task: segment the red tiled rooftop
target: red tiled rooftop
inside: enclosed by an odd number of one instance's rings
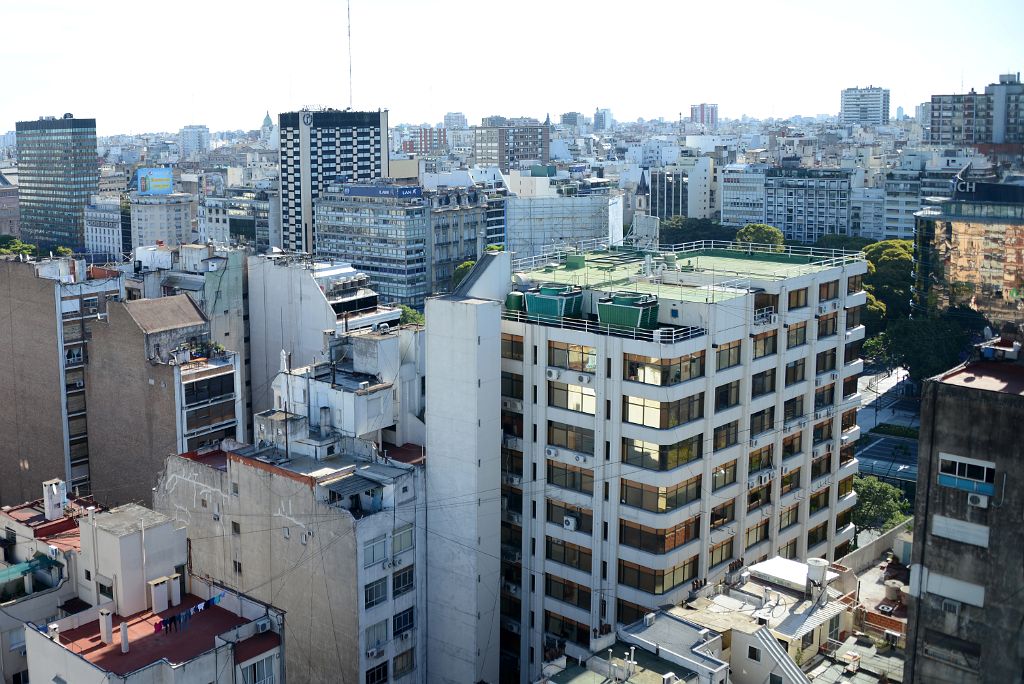
[[[209,607],[191,617],[184,629],[156,632],[155,625],[160,621],[189,609],[204,601],[193,595],[185,595],[179,605],[157,614],[147,610],[127,617],[113,615],[112,644],[105,644],[100,640],[99,621],[94,621],[60,634],[60,642],[69,650],[80,655],[91,663],[107,671],[120,675],[125,675],[164,659],[173,664],[186,662],[214,647],[214,637],[250,621],[218,606]],[[122,655],[120,641],[120,624],[123,620],[128,623],[129,652]]]
[[[978,361],[952,370],[939,378],[942,383],[987,391],[1024,395],[1024,366],[1011,361]]]
[[[255,635],[237,644],[234,652],[234,656],[236,664],[245,662],[280,645],[280,635],[274,632],[270,631]]]
[[[385,449],[388,458],[403,463],[413,465],[419,464],[425,462],[426,457],[425,448],[414,444],[408,443],[401,446],[386,445]]]
[[[182,454],[183,457],[203,464],[219,470],[226,471],[227,467],[227,453],[219,449],[201,452],[195,451],[189,452]]]

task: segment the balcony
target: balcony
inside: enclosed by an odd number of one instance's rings
[[[858,358],[845,364],[843,368],[843,373],[845,377],[848,377],[861,374],[864,368],[864,364],[863,359]]]
[[[523,451],[523,440],[521,437],[508,433],[504,433],[502,439],[502,446],[505,448],[521,452]]]
[[[774,307],[769,306],[754,311],[753,320],[753,329],[758,330],[777,327],[778,323],[778,315]]]
[[[506,471],[502,471],[501,478],[501,483],[521,488],[523,479],[521,474]]]
[[[512,544],[501,543],[501,559],[503,562],[516,563],[521,563],[522,557],[522,552],[520,547],[511,545]]]
[[[504,410],[508,410],[521,413],[523,410],[523,403],[522,399],[503,396],[501,400],[502,408]]]
[[[859,425],[854,425],[854,426],[844,431],[841,438],[843,446],[851,444],[859,439],[861,435],[861,429]]]
[[[506,509],[501,510],[501,518],[503,521],[512,523],[517,525],[522,526],[522,512]]]
[[[595,334],[606,335],[665,344],[670,344],[698,338],[707,334],[705,329],[691,326],[677,327],[666,326],[653,329],[624,326],[581,319],[533,314],[528,314],[520,311],[504,310],[501,315],[503,320],[534,324]]]
[[[850,343],[864,339],[865,335],[865,328],[862,324],[853,328],[849,329],[845,332],[845,343]]]

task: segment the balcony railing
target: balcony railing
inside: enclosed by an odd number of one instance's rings
[[[581,319],[547,316],[506,310],[501,313],[504,320],[535,324],[589,333],[614,336],[660,343],[674,343],[696,338],[708,334],[705,329],[697,327],[665,327],[653,329],[627,327]]]

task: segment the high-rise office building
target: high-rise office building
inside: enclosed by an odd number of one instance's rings
[[[1024,419],[1024,368],[1020,359],[1021,336],[1011,333],[984,344],[977,350],[976,359],[924,383],[910,576],[911,599],[908,612],[907,660],[902,681],[908,684],[1006,682],[1019,681],[1024,662],[1021,638],[1024,613],[1021,552],[1024,542],[1019,512],[1024,504],[1024,459],[1018,427]]]
[[[468,127],[468,122],[465,114],[458,112],[449,112],[444,117],[444,128],[449,130],[460,129],[464,129]]]
[[[1024,144],[1024,85],[1021,81],[1019,73],[1001,74],[997,83],[988,85],[983,93],[978,93],[973,89],[967,94],[933,95],[931,101],[929,141],[934,144],[966,145],[981,143],[1003,144],[1007,143]]]
[[[331,183],[366,181],[389,176],[388,111],[359,112],[328,109],[317,111],[305,110],[280,114],[280,189],[282,239],[284,250],[312,253],[316,249],[313,202]]]
[[[515,680],[536,682],[545,661],[565,654],[584,657],[614,644],[617,624],[633,623],[655,607],[702,595],[720,581],[739,576],[743,565],[771,557],[838,559],[852,549],[856,427],[862,327],[864,256],[801,248],[760,256],[737,244],[709,251],[694,246],[652,256],[624,248],[559,256],[552,254],[512,264],[510,254],[486,255],[452,296],[427,300],[427,376],[446,380],[427,384],[427,451],[435,454],[427,473],[431,527],[438,535],[428,551],[429,588],[440,608],[429,615],[431,635],[450,656],[428,666],[453,681],[475,681],[489,673],[498,648],[503,671],[523,668]],[[456,553],[460,563],[443,573],[434,561]],[[486,639],[495,619],[500,627],[500,646]]]
[[[787,239],[811,244],[822,236],[832,234],[845,235],[849,233],[850,209],[851,171],[836,169],[775,168],[765,171],[765,223],[781,229]]]
[[[845,125],[883,125],[889,123],[890,97],[890,90],[878,87],[870,86],[866,88],[852,88],[844,89],[841,94],[841,122]]]
[[[22,239],[45,250],[61,246],[79,251],[84,249],[84,211],[98,188],[98,166],[95,119],[80,119],[66,113],[62,118],[44,117],[36,121],[16,122],[18,155],[20,228]]]
[[[193,160],[210,151],[210,133],[208,127],[204,125],[188,125],[181,129],[179,135],[179,143],[180,159],[185,160]]]
[[[477,165],[496,165],[505,173],[520,168],[522,163],[529,162],[546,164],[550,159],[550,126],[539,124],[524,124],[495,127],[479,127],[474,129],[474,158]]]
[[[718,104],[713,104],[702,103],[695,105],[691,105],[691,122],[704,125],[707,130],[713,130],[717,128],[718,122]]]
[[[593,131],[606,131],[611,130],[614,126],[614,121],[611,110],[606,108],[602,109],[595,109],[593,120]]]

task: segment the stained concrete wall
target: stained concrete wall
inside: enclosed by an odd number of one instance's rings
[[[0,504],[11,505],[38,498],[40,482],[54,478],[66,479],[64,421],[62,411],[63,394],[61,368],[63,356],[58,339],[58,307],[55,281],[37,277],[32,264],[0,258],[0,386],[5,397],[0,403],[0,493]]]
[[[915,508],[907,655],[904,682],[1017,682],[1024,663],[1024,640],[1020,626],[1024,623],[1024,578],[1021,573],[1021,551],[1024,541],[1020,512],[1024,507],[1024,448],[1020,439],[1020,425],[1024,424],[1024,398],[1015,394],[956,386],[933,380],[923,384],[917,490]],[[969,505],[966,491],[938,485],[939,452],[996,463],[995,491],[986,508]],[[936,644],[936,633],[962,640],[980,649],[980,667],[959,667],[935,655],[934,649],[925,655],[926,644]],[[988,547],[931,535],[937,514],[988,528]],[[937,581],[937,575],[984,587],[983,608],[960,601],[958,614],[943,610],[943,594],[956,594],[964,588],[946,580]]]

